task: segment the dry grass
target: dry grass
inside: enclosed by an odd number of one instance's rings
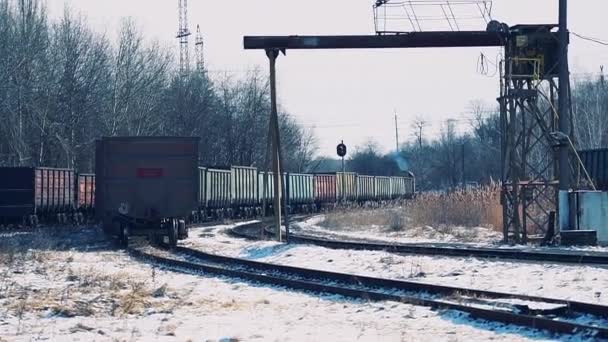
[[[381,227],[387,230],[397,232],[417,227],[433,227],[433,233],[442,234],[449,234],[465,240],[470,239],[466,231],[453,230],[454,227],[486,227],[500,232],[502,225],[502,208],[500,202],[500,187],[496,185],[477,189],[453,191],[449,193],[422,193],[414,199],[397,206],[378,209],[361,209],[353,211],[336,211],[326,215],[324,221],[319,224],[326,228],[336,230],[368,230],[372,227]]]
[[[69,269],[65,278],[65,285],[58,287],[38,288],[28,285],[23,286],[18,281],[11,279],[3,279],[7,284],[3,289],[2,297],[6,300],[4,303],[7,310],[16,316],[21,318],[25,313],[48,312],[54,316],[67,317],[84,317],[100,315],[123,316],[143,313],[146,308],[163,306],[168,291],[166,284],[155,290],[147,282],[132,280],[128,274],[120,272],[113,274],[103,274],[92,269],[76,271]]]
[[[154,280],[140,279],[126,272],[120,271],[105,270],[94,265],[89,266],[73,261],[80,254],[69,250],[70,246],[65,246],[64,235],[29,234],[7,238],[0,242],[0,304],[6,312],[20,319],[32,314],[36,315],[64,317],[114,316],[119,317],[142,314],[148,309],[158,310],[169,306],[175,302],[173,295],[175,291],[168,288],[166,284],[157,287]]]
[[[417,196],[415,200],[407,202],[405,208],[406,215],[410,218],[412,225],[417,226],[442,226],[487,227],[500,231],[502,224],[502,208],[500,202],[500,186],[493,185],[477,189],[465,190],[459,190],[448,193],[424,193]]]
[[[337,210],[325,215],[325,220],[319,224],[323,227],[338,230],[366,229],[372,226],[392,227],[396,228],[401,226],[403,222],[402,217],[397,209],[362,209],[354,211],[346,210]]]

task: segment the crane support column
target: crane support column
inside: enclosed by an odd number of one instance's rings
[[[269,59],[270,71],[271,112],[269,127],[271,138],[271,150],[273,167],[274,183],[274,218],[275,232],[277,241],[282,241],[281,226],[281,222],[282,206],[284,211],[284,216],[286,231],[286,238],[288,241],[289,233],[287,198],[288,197],[284,176],[283,178],[284,170],[280,137],[280,132],[278,120],[277,100],[276,91],[276,60],[279,54],[279,49],[266,49],[266,54]]]

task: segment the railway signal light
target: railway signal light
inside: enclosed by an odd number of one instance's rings
[[[343,141],[338,145],[337,146],[337,155],[341,157],[344,157],[347,153],[347,148]]]

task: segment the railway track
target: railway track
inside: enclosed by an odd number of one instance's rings
[[[198,250],[177,246],[168,257],[146,252],[136,248],[129,249],[129,253],[135,258],[156,264],[172,270],[211,276],[221,276],[306,292],[325,293],[372,301],[392,301],[427,307],[439,310],[451,310],[464,313],[475,319],[511,324],[561,334],[580,334],[586,337],[608,339],[608,306],[550,298],[478,290],[465,288],[378,278],[273,264],[209,254]]]
[[[338,240],[297,234],[292,234],[289,242],[311,244],[336,249],[375,250],[379,250],[404,254],[431,255],[504,259],[535,261],[546,261],[560,263],[595,265],[608,265],[608,253],[596,252],[584,252],[556,251],[508,248],[491,248],[444,244],[440,245],[432,244],[391,244],[376,242],[342,241]]]
[[[595,252],[546,250],[510,248],[498,248],[476,247],[459,244],[437,243],[385,243],[377,241],[347,241],[334,238],[292,233],[288,240],[292,243],[310,244],[335,249],[364,250],[376,250],[402,254],[429,255],[499,259],[531,261],[538,261],[586,265],[608,265],[608,252]],[[249,239],[260,239],[262,227],[252,227],[244,225],[232,228],[232,235]],[[265,236],[272,236],[273,232],[266,231]]]

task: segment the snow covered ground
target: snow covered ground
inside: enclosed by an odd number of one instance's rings
[[[528,330],[473,321],[455,312],[436,312],[426,308],[390,302],[372,303],[333,296],[321,296],[220,278],[170,272],[132,259],[123,252],[112,249],[95,228],[57,233],[52,237],[28,234],[0,235],[0,341],[7,341],[308,341],[419,341],[423,339],[443,341],[497,340],[501,341],[548,340],[552,337]],[[224,231],[231,226],[194,228],[185,244],[224,254],[298,265],[371,274],[378,276],[413,277],[426,281],[465,282],[482,279],[489,276],[488,268],[495,268],[502,272],[509,272],[517,266],[488,264],[475,279],[468,275],[474,269],[465,267],[471,260],[452,261],[451,266],[461,265],[462,276],[444,274],[450,267],[440,268],[438,264],[447,262],[437,259],[433,268],[422,257],[410,260],[383,253],[333,251],[318,247],[302,246],[284,246],[270,242],[250,242],[225,236]],[[573,270],[559,271],[549,266],[547,276],[563,275],[564,292],[585,298],[580,286],[588,286],[591,292],[602,282],[605,289],[606,271],[595,269],[583,271],[577,285],[570,284]],[[492,280],[488,278],[475,287],[491,286]],[[540,278],[541,274],[532,274],[528,278]],[[505,277],[494,279],[495,285]]]
[[[316,215],[302,222],[298,222],[293,225],[294,231],[306,235],[322,237],[329,237],[348,240],[364,240],[394,243],[456,243],[479,247],[493,247],[510,248],[512,247],[500,244],[503,237],[501,232],[485,227],[444,227],[438,228],[429,226],[419,227],[408,227],[398,230],[391,230],[390,228],[376,225],[363,227],[326,228],[322,223],[325,219],[324,215]],[[571,247],[561,247],[557,249],[600,252],[608,252],[608,246],[575,246]],[[543,247],[543,249],[556,249],[556,247]]]
[[[551,263],[498,261],[484,259],[455,257],[402,255],[379,251],[337,250],[309,245],[287,245],[269,241],[260,241],[254,242],[229,237],[226,232],[231,225],[193,229],[184,245],[213,253],[281,264],[380,277],[469,287],[484,290],[490,290],[552,297],[597,303],[608,304],[608,267],[567,265]]]

